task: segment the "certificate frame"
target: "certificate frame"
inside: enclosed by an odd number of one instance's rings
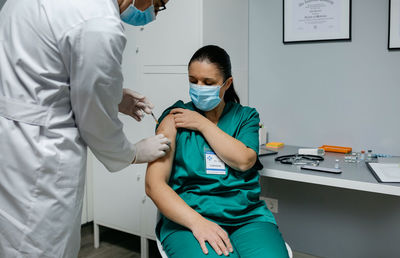
[[[314,42],[337,41],[351,41],[352,9],[352,0],[316,0],[312,1],[306,0],[283,0],[283,44]]]
[[[400,50],[400,0],[389,0],[389,21],[388,25],[389,29],[388,36],[388,49],[391,50]]]

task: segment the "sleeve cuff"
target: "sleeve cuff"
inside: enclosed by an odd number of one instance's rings
[[[135,145],[129,142],[123,153],[114,153],[111,155],[104,155],[99,153],[94,150],[92,150],[92,151],[96,157],[106,168],[109,172],[116,172],[121,170],[131,165],[135,157],[136,153],[136,149]]]

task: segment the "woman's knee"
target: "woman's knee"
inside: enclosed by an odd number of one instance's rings
[[[266,222],[256,222],[254,223],[250,223],[241,227],[237,230],[231,234],[231,239],[235,246],[238,252],[240,257],[256,257],[269,258],[267,257],[276,258],[287,258],[288,254],[285,243],[280,232],[279,233],[278,227],[274,224]]]

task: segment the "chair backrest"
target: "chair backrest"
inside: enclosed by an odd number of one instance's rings
[[[160,254],[162,258],[168,258],[168,257],[164,250],[163,249],[162,245],[159,239],[158,238],[157,236],[156,240],[157,246]]]
[[[156,241],[159,252],[162,258],[168,258],[168,257],[164,250],[163,249],[162,245],[159,239],[158,240],[158,236],[156,236]],[[156,224],[158,224],[158,222],[159,222],[161,218],[161,215],[158,209],[157,211],[157,222]]]
[[[293,253],[290,246],[285,242],[286,247],[288,254],[289,258],[293,258]],[[165,257],[167,258],[167,256]]]

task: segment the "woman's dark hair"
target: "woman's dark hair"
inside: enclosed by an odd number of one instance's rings
[[[231,65],[230,57],[225,50],[217,46],[213,45],[207,45],[197,50],[190,60],[189,65],[190,66],[192,62],[197,61],[206,61],[210,63],[215,64],[218,68],[222,75],[224,80],[225,81],[232,76]],[[225,92],[224,99],[225,103],[230,101],[233,102],[240,103],[240,100],[236,92],[235,93],[233,82],[229,89]]]

